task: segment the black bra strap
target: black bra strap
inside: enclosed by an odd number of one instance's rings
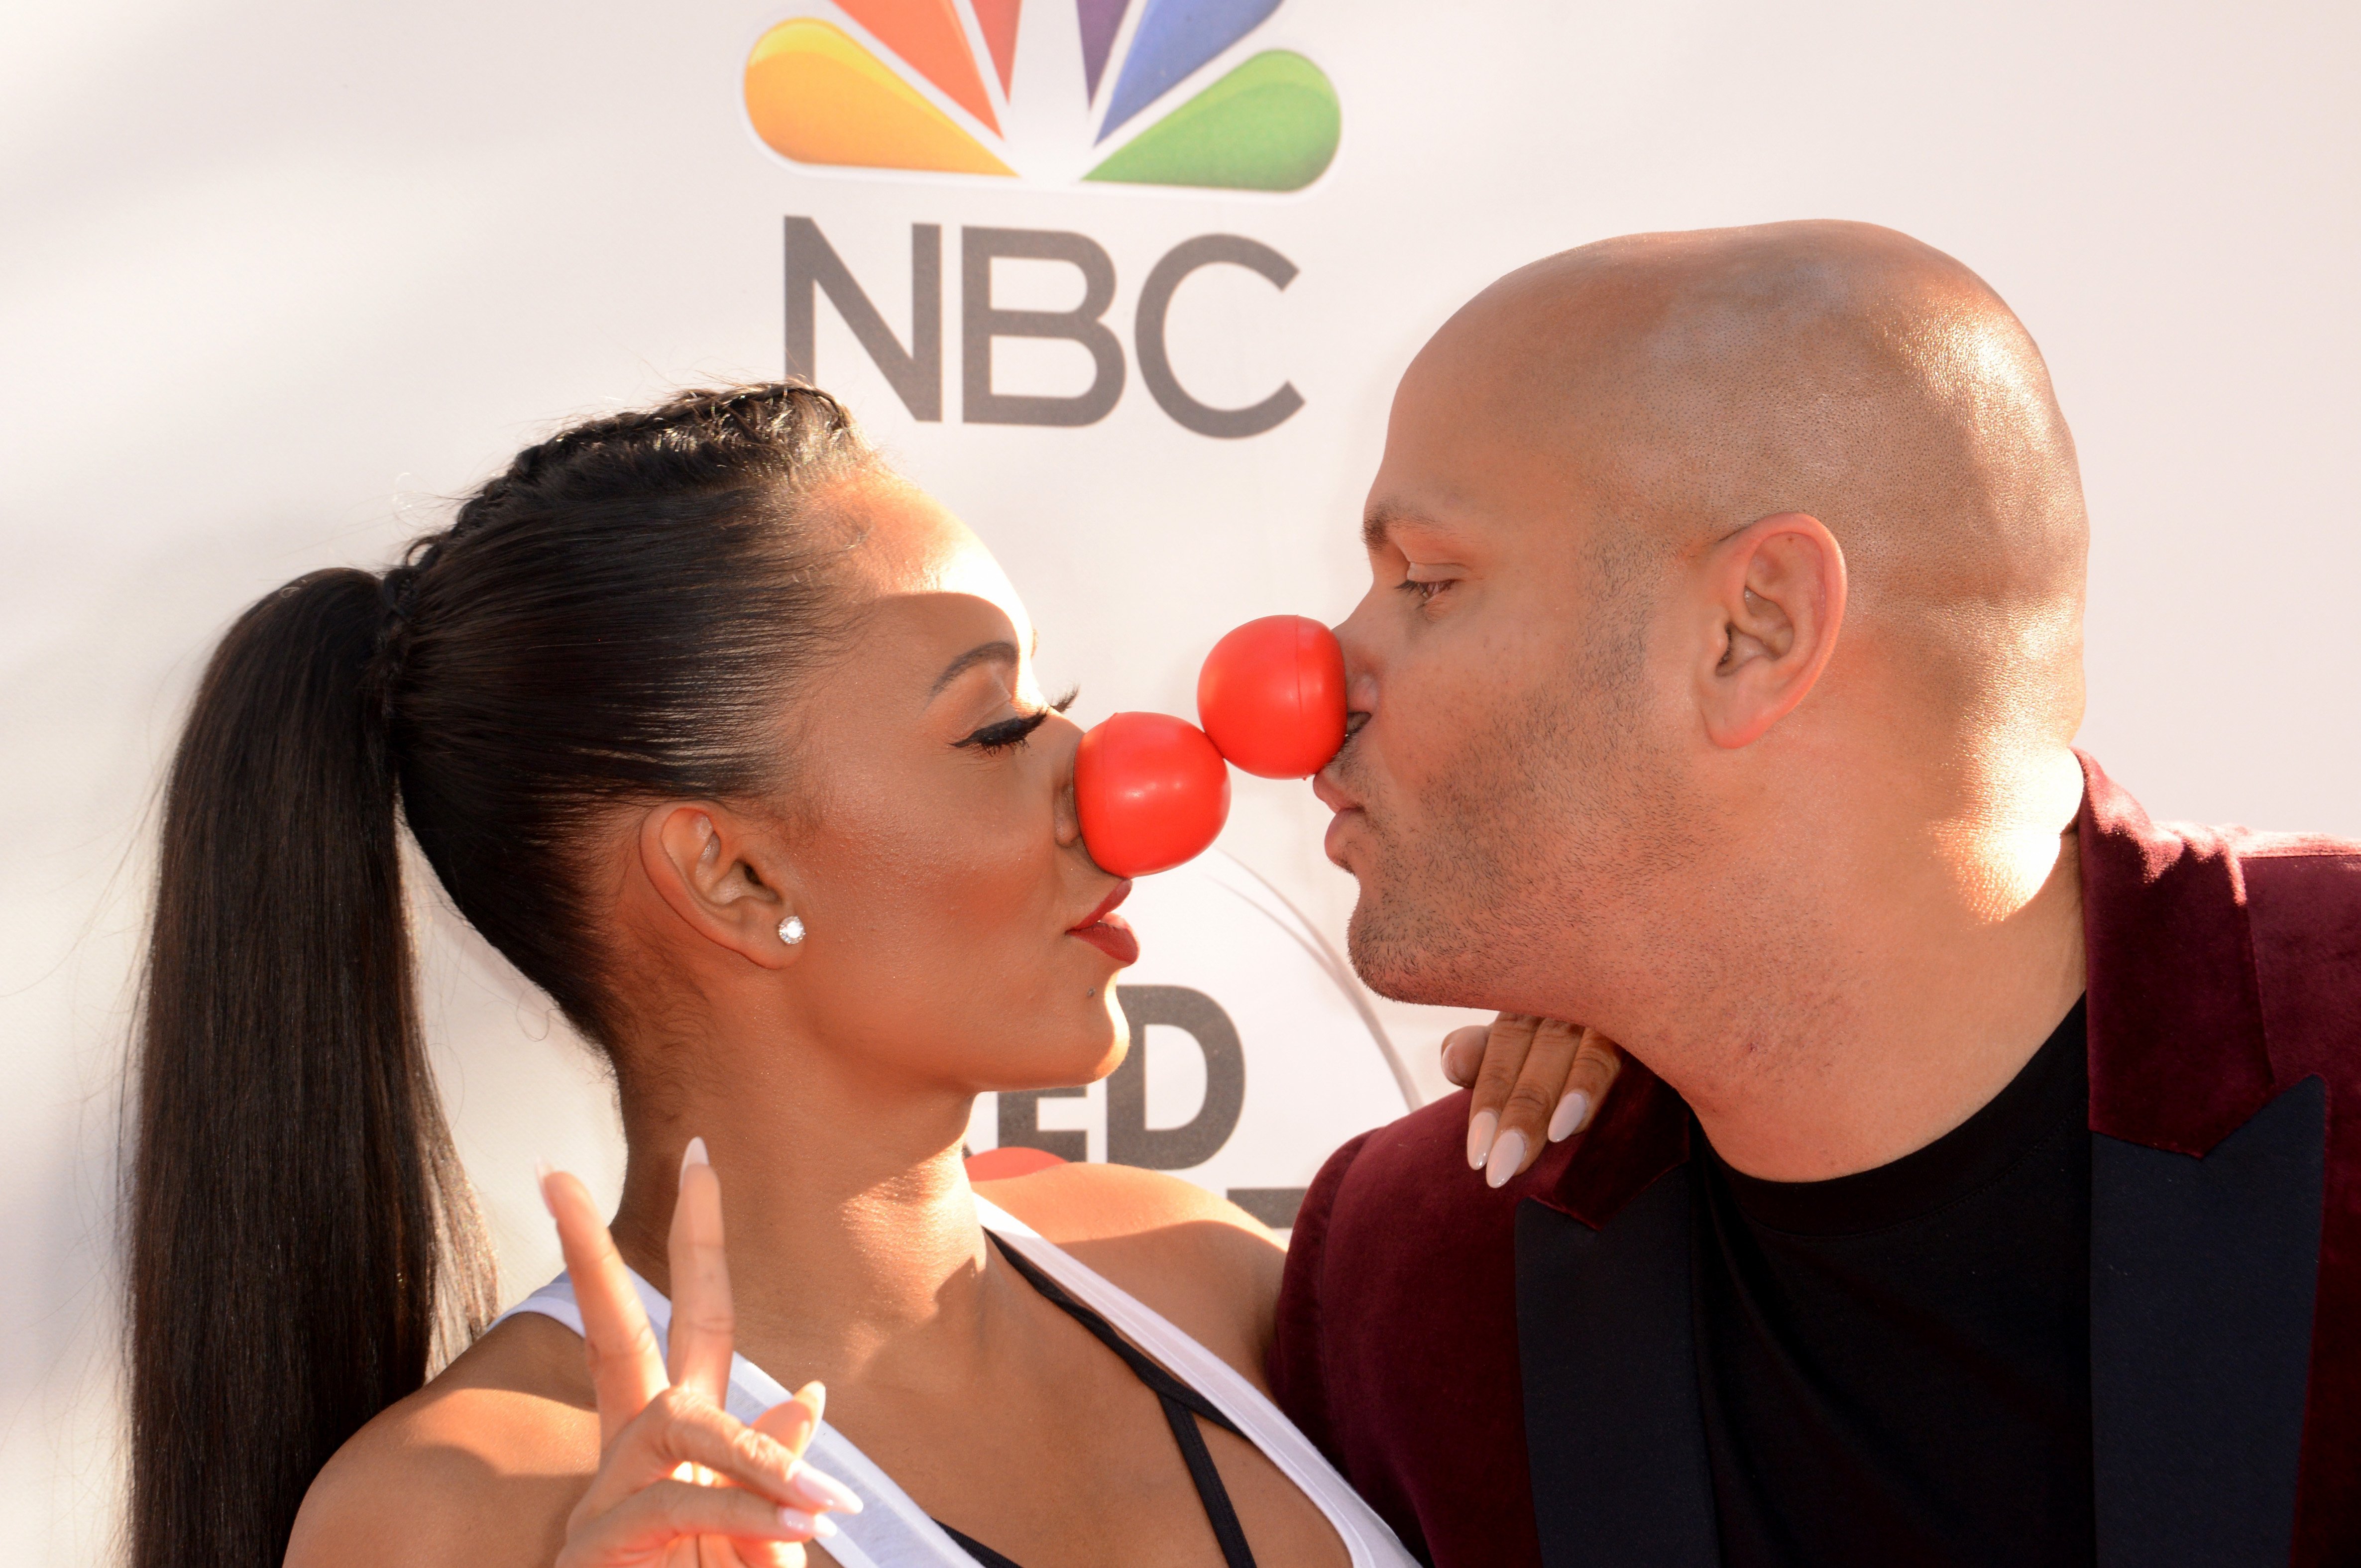
[[[1159,1392],[1160,1403],[1206,1513],[1209,1523],[1222,1552],[1226,1568],[1256,1568],[1256,1562],[1232,1502],[1198,1424],[1196,1412],[1178,1399]]]
[[[1181,1381],[1127,1341],[1099,1312],[1072,1298],[1049,1277],[995,1235],[987,1233],[1004,1258],[1044,1298],[1071,1315],[1126,1364],[1138,1378],[1163,1399],[1178,1402],[1195,1415],[1238,1437],[1244,1435],[1229,1418],[1197,1391]]]
[[[949,1535],[959,1547],[975,1560],[981,1568],[1022,1568],[1018,1563],[937,1519],[936,1523]]]
[[[1076,1299],[1013,1247],[987,1231],[1002,1257],[1044,1298],[1066,1311],[1115,1354],[1159,1398],[1228,1568],[1256,1568],[1256,1562],[1234,1507],[1197,1422],[1202,1419],[1243,1438],[1235,1423],[1196,1390],[1186,1385],[1122,1336],[1098,1312]],[[985,1568],[1016,1568],[1003,1560],[985,1563]]]

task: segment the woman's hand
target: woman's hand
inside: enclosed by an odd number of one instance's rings
[[[859,1511],[860,1500],[840,1483],[802,1464],[800,1456],[819,1424],[825,1391],[817,1382],[765,1412],[751,1429],[726,1413],[735,1322],[723,1249],[718,1179],[697,1139],[684,1162],[669,1244],[673,1307],[668,1365],[626,1268],[586,1188],[569,1174],[544,1172],[541,1188],[557,1227],[583,1322],[586,1352],[600,1415],[601,1467],[570,1516],[558,1568],[802,1568],[805,1541],[835,1532],[826,1510]]]
[[[1442,1069],[1450,1082],[1472,1090],[1467,1152],[1470,1167],[1484,1171],[1488,1185],[1497,1189],[1529,1167],[1545,1146],[1573,1135],[1589,1124],[1620,1069],[1620,1049],[1593,1028],[1528,1015],[1500,1013],[1490,1025],[1468,1025],[1446,1035],[1442,1047]]]

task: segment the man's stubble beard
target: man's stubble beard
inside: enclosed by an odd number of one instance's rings
[[[1372,990],[1399,1001],[1547,1012],[1543,999],[1588,992],[1584,971],[1595,963],[1612,970],[1612,953],[1642,934],[1618,914],[1643,902],[1648,885],[1687,858],[1694,834],[1676,805],[1675,773],[1646,711],[1641,674],[1642,628],[1630,624],[1594,635],[1571,679],[1530,690],[1463,740],[1456,763],[1425,792],[1418,817],[1407,822],[1386,795],[1361,795],[1371,851],[1361,860],[1361,894],[1347,929],[1352,965]],[[1348,790],[1356,784],[1350,747],[1338,771]]]

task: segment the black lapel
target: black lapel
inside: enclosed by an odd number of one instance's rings
[[[2290,1557],[2311,1347],[2323,1190],[2326,1090],[2317,1077],[2292,1085],[2201,1158],[2093,1134],[2092,1218],[2092,1376],[2098,1557],[2103,1568],[2168,1568],[2173,1564],[2286,1563]]]
[[[1669,1169],[1598,1230],[1534,1200],[1520,1203],[1516,1217],[1518,1332],[1530,1470],[1543,1561],[1550,1568],[1613,1563],[1618,1568],[1713,1568],[1719,1562],[1713,1496],[1696,1368],[1691,1306],[1691,1217],[1688,1168]]]

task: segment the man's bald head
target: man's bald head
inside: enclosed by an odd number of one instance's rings
[[[1862,223],[1796,222],[1741,228],[1624,236],[1562,253],[1509,274],[1470,302],[1426,346],[1402,384],[1406,400],[1434,389],[1463,399],[1531,451],[1556,460],[1598,529],[1593,545],[1621,578],[1664,553],[1691,553],[1775,512],[1817,516],[1841,544],[1850,577],[1849,638],[1883,641],[1912,663],[1967,728],[2024,724],[2069,739],[2081,716],[2080,636],[2088,530],[2073,444],[2036,344],[2008,306],[1966,266],[1907,236]]]
[[[1373,985],[1397,996],[1548,1013],[1565,1005],[1569,951],[1606,970],[1621,948],[1626,985],[1666,984],[1683,963],[1711,963],[1727,978],[1762,942],[1717,950],[1698,932],[1750,900],[1785,899],[1794,943],[1816,899],[1840,900],[1839,862],[1890,868],[1895,842],[1992,840],[2073,787],[2086,526],[2072,444],[2036,345],[2007,307],[1968,269],[1908,237],[1867,225],[1803,223],[1611,239],[1510,273],[1455,314],[1403,377],[1364,524],[1376,586],[1344,628],[1357,727],[1321,784],[1339,814],[1329,852],[1361,880],[1353,956]],[[1980,871],[1999,910],[2020,892],[2010,877]]]

